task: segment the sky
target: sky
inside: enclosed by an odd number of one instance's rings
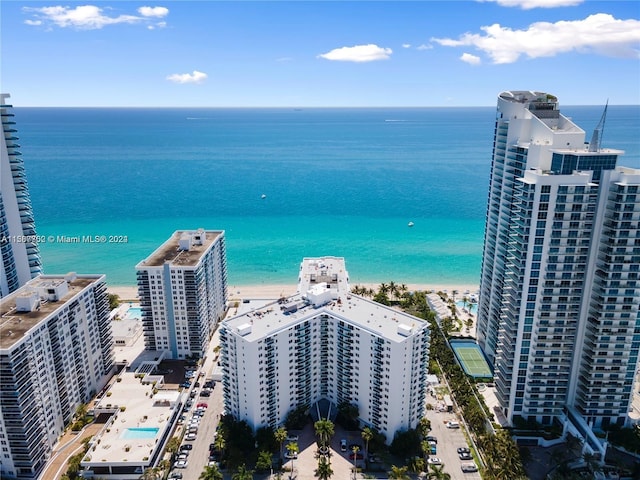
[[[289,1],[81,1],[4,0],[0,5],[0,90],[10,93],[13,106],[202,107],[368,107],[495,106],[497,94],[506,90],[536,90],[555,94],[563,105],[640,104],[640,1],[541,0],[425,1]]]

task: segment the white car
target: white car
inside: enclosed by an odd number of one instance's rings
[[[477,472],[478,470],[477,466],[474,464],[462,464],[461,467],[462,472],[469,473],[473,472]]]
[[[174,468],[186,468],[188,464],[189,463],[185,460],[179,460],[174,463]]]
[[[448,421],[446,425],[447,428],[454,429],[460,428],[460,426],[459,422],[455,421]]]
[[[192,441],[196,440],[197,436],[197,434],[195,433],[187,433],[189,434],[185,435],[185,440],[188,441]]]
[[[289,442],[297,442],[298,440],[298,436],[296,435],[291,434],[287,436],[286,441]]]
[[[297,459],[298,455],[296,451],[290,452],[289,451],[285,453],[285,457],[288,459]]]
[[[431,465],[441,465],[442,463],[441,459],[437,457],[430,457],[427,462]]]

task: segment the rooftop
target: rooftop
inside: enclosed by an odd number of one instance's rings
[[[155,382],[143,383],[141,378],[137,378],[134,371],[122,373],[94,406],[96,414],[103,412],[113,412],[114,416],[93,439],[92,445],[82,463],[94,463],[99,465],[112,464],[143,464],[148,463],[156,449],[163,447],[160,441],[166,429],[171,427],[170,420],[181,394],[176,390],[158,390],[154,393]]]
[[[308,291],[315,285],[322,283],[326,283],[330,288],[337,289],[339,294],[346,294],[350,292],[348,273],[346,270],[345,258],[341,257],[326,256],[319,258],[304,258],[301,264],[298,282],[298,293],[303,293]]]
[[[218,237],[224,234],[224,231],[215,231],[199,229],[197,230],[183,230],[174,232],[170,238],[166,241],[148,257],[137,265],[136,269],[143,269],[146,267],[158,267],[168,263],[175,267],[184,266],[193,266],[197,265],[202,257],[214,243]]]
[[[0,300],[0,350],[9,349],[23,338],[26,333],[58,310],[62,308],[85,289],[93,284],[104,280],[104,275],[78,275],[72,273],[65,275],[41,275],[31,280],[18,290]],[[31,308],[26,309],[21,306],[30,304]]]
[[[383,337],[388,340],[399,343],[405,340],[407,333],[413,333],[417,331],[415,327],[421,328],[426,322],[418,318],[358,296],[350,294],[346,294],[321,306],[315,307],[307,301],[306,297],[299,293],[280,301],[276,301],[229,319],[224,322],[227,327],[238,333],[249,331],[242,337],[247,341],[251,342],[265,338],[305,320],[323,314],[327,314],[340,319],[357,327]],[[288,306],[297,308],[287,313]]]

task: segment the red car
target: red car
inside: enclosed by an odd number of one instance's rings
[[[350,460],[354,460],[354,457],[358,459],[356,460],[360,460],[364,459],[364,455],[363,454],[358,452],[357,454],[356,454],[352,452],[352,453],[349,454],[349,458]]]
[[[202,402],[197,404],[197,408],[208,408],[208,404],[204,402]]]

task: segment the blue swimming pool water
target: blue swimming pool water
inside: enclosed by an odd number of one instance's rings
[[[456,303],[457,307],[461,308],[465,308],[471,313],[476,315],[478,303],[477,305],[477,303],[468,304],[470,303],[465,304],[463,301],[457,301]]]
[[[120,436],[120,438],[125,439],[149,439],[154,438],[157,434],[160,428],[150,427],[145,428],[139,427],[132,427],[124,430]]]
[[[141,319],[141,307],[129,307],[126,313],[126,318],[130,318]]]

